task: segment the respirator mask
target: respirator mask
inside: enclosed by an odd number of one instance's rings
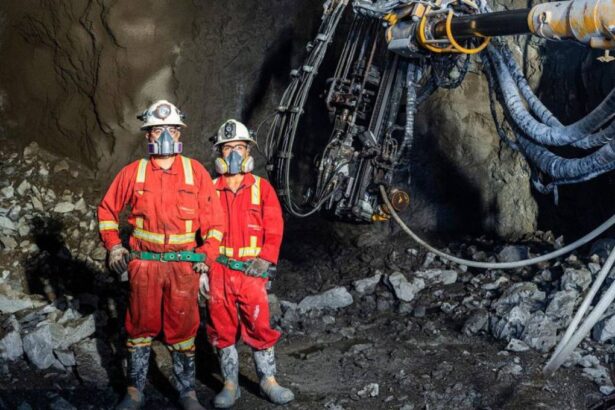
[[[163,127],[163,130],[159,137],[156,141],[148,143],[148,154],[153,155],[168,156],[181,153],[184,145],[180,142],[175,142],[172,137],[168,127]]]
[[[216,171],[221,175],[225,174],[234,175],[240,173],[247,173],[251,172],[254,168],[254,161],[253,157],[248,154],[244,159],[241,154],[235,150],[231,150],[231,152],[227,156],[223,157],[217,158],[215,162]]]

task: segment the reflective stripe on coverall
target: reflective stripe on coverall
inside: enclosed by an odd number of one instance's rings
[[[220,253],[234,259],[244,261],[253,259],[257,256],[274,264],[277,264],[283,231],[283,220],[280,204],[273,188],[267,181],[250,173],[246,173],[236,194],[229,189],[223,176],[214,181],[225,216],[225,232],[220,249]],[[274,345],[280,337],[280,333],[270,327],[268,296],[265,287],[267,279],[248,276],[242,272],[232,270],[216,262],[209,273],[210,281],[209,316],[207,324],[207,333],[212,345],[220,349],[235,344],[237,340],[237,329],[240,328],[242,338],[246,344],[258,350],[266,349]]]
[[[127,221],[134,229],[129,241],[131,250],[136,251],[166,252],[188,250],[206,254],[206,263],[210,266],[217,256],[223,233],[223,213],[209,174],[201,164],[178,154],[171,167],[165,170],[145,159],[134,162],[123,168],[113,181],[98,208],[99,230],[105,246],[108,250],[121,242],[118,229],[120,212],[128,204],[132,209]],[[128,268],[131,292],[126,319],[129,347],[151,343],[151,338],[161,332],[164,322],[164,341],[174,349],[182,351],[193,349],[193,342],[199,323],[197,299],[199,277],[190,262],[167,262],[132,260]],[[203,245],[195,249],[197,230],[202,235]]]

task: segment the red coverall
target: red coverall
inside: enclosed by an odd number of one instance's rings
[[[206,263],[210,266],[218,255],[218,250],[223,234],[223,213],[211,179],[205,168],[197,161],[177,155],[170,169],[164,170],[151,161],[143,159],[132,163],[123,168],[113,181],[98,208],[99,230],[105,246],[108,250],[121,242],[118,230],[119,214],[128,203],[132,209],[128,221],[134,228],[129,243],[132,251],[149,251],[157,253],[188,250],[206,254]],[[173,349],[179,351],[193,350],[195,337],[199,324],[199,317],[197,300],[199,276],[194,270],[192,262],[165,262],[134,259],[129,262],[128,269],[131,292],[126,317],[126,327],[129,347],[148,345],[153,337],[164,330],[164,341]],[[205,244],[196,249],[196,233],[199,229]]]
[[[283,233],[283,221],[281,207],[275,192],[269,182],[250,173],[246,173],[238,191],[234,194],[227,185],[224,176],[214,180],[226,218],[225,233],[219,253],[235,260],[246,261],[259,257],[273,264],[277,264]],[[221,349],[237,343],[238,327],[245,343],[258,351],[274,346],[281,334],[270,327],[269,307],[266,286],[267,279],[249,276],[242,272],[233,270],[216,262],[209,273],[210,284],[209,317],[207,325],[208,336],[213,346]]]

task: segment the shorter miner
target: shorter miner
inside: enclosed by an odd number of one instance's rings
[[[222,374],[224,378],[224,387],[214,400],[214,406],[218,408],[230,408],[240,396],[238,381],[239,366],[237,349],[238,329],[244,342],[252,348],[257,374],[260,379],[260,391],[272,402],[278,404],[288,403],[294,399],[292,391],[279,385],[275,380],[276,367],[273,347],[280,337],[280,333],[271,328],[268,299],[266,288],[269,268],[277,262],[283,234],[283,221],[281,208],[273,187],[266,180],[252,174],[254,160],[250,155],[251,146],[255,143],[245,125],[232,119],[224,123],[218,131],[215,146],[219,151],[220,157],[216,159],[215,165],[220,177],[213,181],[225,215],[225,234],[221,243],[220,255],[209,271],[209,313],[207,332],[211,343],[218,349]],[[203,285],[200,290],[207,292]]]

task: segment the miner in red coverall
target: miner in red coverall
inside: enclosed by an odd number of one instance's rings
[[[181,112],[170,102],[162,100],[153,104],[139,117],[144,123],[141,129],[146,131],[149,158],[138,160],[124,167],[114,179],[98,208],[99,229],[102,240],[109,253],[109,266],[118,273],[128,270],[130,294],[125,324],[128,336],[128,392],[117,409],[137,409],[143,405],[143,393],[149,361],[152,339],[163,331],[164,341],[172,352],[174,380],[183,409],[203,409],[197,399],[195,391],[194,339],[200,322],[198,308],[199,272],[206,279],[206,272],[218,255],[224,222],[220,203],[209,174],[200,163],[181,155],[180,129],[185,126]],[[130,251],[123,247],[118,231],[119,214],[127,204],[131,209],[128,221],[134,229],[129,241]],[[203,244],[197,247],[197,234],[201,236]]]
[[[266,288],[269,268],[277,263],[283,232],[283,221],[281,207],[273,187],[264,179],[252,174],[254,161],[250,154],[250,147],[255,143],[245,125],[235,120],[229,120],[218,129],[215,146],[219,151],[220,157],[216,159],[216,170],[220,175],[214,182],[225,216],[225,232],[220,249],[220,255],[209,272],[209,289],[201,288],[203,294],[209,292],[207,333],[211,343],[218,350],[224,383],[223,389],[214,399],[214,406],[218,408],[230,408],[240,396],[238,381],[239,366],[236,345],[239,333],[244,342],[253,349],[253,356],[262,394],[275,404],[284,404],[295,399],[292,391],[279,385],[275,380],[276,367],[273,347],[280,337],[280,333],[271,328],[268,299]]]

